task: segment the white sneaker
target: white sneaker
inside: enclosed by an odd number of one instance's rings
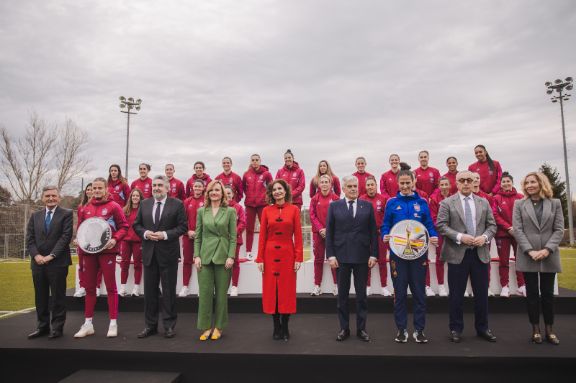
[[[443,285],[439,285],[439,287],[438,292],[439,296],[444,297],[448,296],[448,293],[444,285],[442,284]]]
[[[411,297],[412,294],[410,289],[408,286],[407,291],[407,295],[410,295]]]
[[[81,327],[79,331],[74,335],[74,338],[83,338],[87,336],[92,335],[95,333],[94,328],[92,323],[84,323]]]
[[[107,335],[108,338],[117,337],[118,332],[118,328],[117,324],[111,324],[110,323],[109,328]]]
[[[526,297],[526,289],[525,285],[521,286],[517,289],[517,295],[521,296]]]
[[[510,293],[509,288],[508,286],[504,286],[501,291],[500,294],[501,297],[509,297]]]
[[[86,294],[85,288],[81,287],[75,291],[74,296],[75,297],[77,298],[84,297]]]
[[[321,287],[319,285],[315,285],[310,295],[313,296],[317,296],[321,295]]]
[[[126,289],[125,284],[121,284],[120,288],[118,292],[118,295],[124,297],[126,296]]]
[[[382,286],[381,295],[387,297],[393,296],[392,295],[392,294],[390,290],[385,286],[383,288]]]
[[[339,295],[338,294],[338,289],[337,285],[334,285],[334,286],[332,290],[332,294],[335,296]]]
[[[131,295],[135,297],[139,297],[140,296],[139,285],[134,285]]]
[[[178,294],[179,297],[186,297],[189,293],[188,288],[187,286],[183,286]]]
[[[366,291],[366,295],[369,296],[371,295],[371,287],[369,286],[367,286]]]
[[[470,295],[467,290],[464,292],[464,297],[469,297]]]
[[[98,298],[101,294],[101,290],[102,289],[98,288],[96,290],[96,295]]]
[[[251,252],[247,252],[246,255],[246,259],[249,261],[253,261],[253,259],[254,259],[252,254]]]
[[[425,290],[426,294],[426,296],[431,297],[435,296],[436,295],[433,290],[432,290],[430,286],[426,286]]]
[[[230,290],[230,296],[233,297],[237,297],[238,295],[238,287],[236,286],[232,286]]]

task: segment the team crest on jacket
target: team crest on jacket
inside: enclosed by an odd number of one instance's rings
[[[115,188],[115,190],[119,190],[120,186],[119,188],[119,185],[116,185]]]
[[[416,204],[413,205],[414,209],[416,212],[420,212],[421,210],[421,209],[420,205],[416,203]]]
[[[402,210],[402,208],[399,204],[396,209],[397,210]]]
[[[102,209],[102,214],[105,215],[106,215],[108,211],[107,212],[107,208],[103,208],[105,209]]]

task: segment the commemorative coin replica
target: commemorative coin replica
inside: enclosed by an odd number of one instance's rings
[[[95,217],[91,217],[82,222],[77,231],[77,241],[80,248],[85,252],[91,254],[95,254],[101,252],[112,237],[112,231],[108,222],[101,218]]]
[[[429,234],[426,228],[421,222],[413,220],[402,220],[393,226],[390,232],[390,249],[399,257],[406,260],[412,260],[417,259],[426,253],[429,243]]]

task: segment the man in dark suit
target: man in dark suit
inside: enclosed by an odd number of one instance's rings
[[[458,193],[444,199],[440,205],[436,224],[437,230],[444,238],[441,257],[448,265],[449,302],[450,310],[449,324],[451,341],[459,344],[464,326],[463,315],[463,300],[468,278],[470,277],[474,296],[475,314],[475,328],[478,336],[490,342],[495,342],[496,338],[488,326],[488,295],[490,251],[488,245],[496,232],[496,223],[490,205],[486,199],[477,196],[472,193],[473,172],[463,171],[456,174]]]
[[[31,258],[31,267],[35,293],[35,301],[37,316],[37,329],[28,335],[29,340],[35,338],[46,335],[51,339],[62,337],[66,314],[65,300],[66,290],[66,280],[68,273],[68,268],[71,264],[70,245],[73,233],[73,214],[72,210],[62,208],[58,206],[60,200],[59,189],[55,186],[45,186],[42,192],[42,198],[45,208],[32,214],[28,222],[26,238],[27,248]],[[52,302],[50,308],[50,291],[52,295]]]
[[[187,220],[182,201],[167,196],[169,184],[167,178],[159,175],[154,177],[152,184],[153,198],[146,199],[141,203],[136,220],[133,225],[134,230],[142,239],[142,256],[144,268],[145,328],[137,337],[144,338],[156,334],[157,330],[159,313],[161,306],[163,324],[165,330],[164,337],[171,338],[175,336],[174,328],[176,323],[177,315],[175,309],[176,290],[178,263],[180,256],[179,237],[187,232]],[[162,295],[159,303],[159,282],[162,286]]]
[[[357,336],[364,341],[370,341],[369,336],[365,329],[367,316],[367,301],[366,286],[369,269],[377,263],[378,251],[378,235],[374,212],[371,202],[358,200],[358,179],[354,176],[345,176],[343,180],[345,198],[331,203],[328,210],[326,233],[326,252],[331,268],[338,268],[338,311],[340,326],[340,331],[337,336],[337,341],[343,341],[350,336],[348,302],[351,278],[353,272],[356,295],[356,322]]]

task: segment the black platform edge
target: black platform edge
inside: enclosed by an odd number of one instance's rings
[[[221,382],[228,381],[257,383],[311,381],[319,378],[327,382],[354,382],[360,377],[368,378],[385,375],[387,381],[424,382],[437,377],[443,382],[487,383],[523,381],[523,383],[535,381],[553,381],[562,377],[571,376],[576,358],[468,357],[379,356],[332,355],[232,354],[192,354],[164,352],[125,352],[90,350],[49,350],[50,357],[46,357],[47,349],[0,349],[0,359],[2,363],[2,382],[41,382],[46,383],[57,382],[79,370],[88,369],[135,371],[152,371],[181,372],[181,382]]]
[[[142,371],[100,370],[102,369],[83,369],[76,372],[61,380],[60,383],[139,383],[179,383],[181,380],[181,374],[174,372]]]
[[[307,294],[297,294],[297,309],[299,313],[319,314],[324,313],[334,313],[336,309],[336,297],[332,295],[311,296]],[[526,299],[518,296],[513,296],[505,298],[495,296],[489,298],[489,308],[491,313],[498,313],[509,314],[526,312]],[[262,303],[261,296],[256,294],[248,294],[229,298],[228,303],[230,313],[262,313]],[[562,294],[555,298],[555,313],[560,314],[572,315],[576,314],[576,296],[572,294]],[[368,298],[368,306],[371,313],[393,313],[393,298],[373,295]],[[119,297],[119,312],[144,312],[144,297],[139,297]],[[427,313],[444,313],[449,312],[449,303],[447,297],[426,297]],[[184,313],[196,313],[198,308],[198,296],[189,296],[184,298],[177,298],[177,311]],[[84,311],[84,298],[74,298],[69,291],[66,303],[68,310],[75,311]],[[107,296],[100,296],[97,300],[96,310],[101,311],[107,310]],[[465,298],[464,311],[470,313],[474,312],[474,298]],[[352,294],[350,301],[350,312],[355,312],[355,299]],[[408,308],[411,313],[412,298],[408,296]]]

